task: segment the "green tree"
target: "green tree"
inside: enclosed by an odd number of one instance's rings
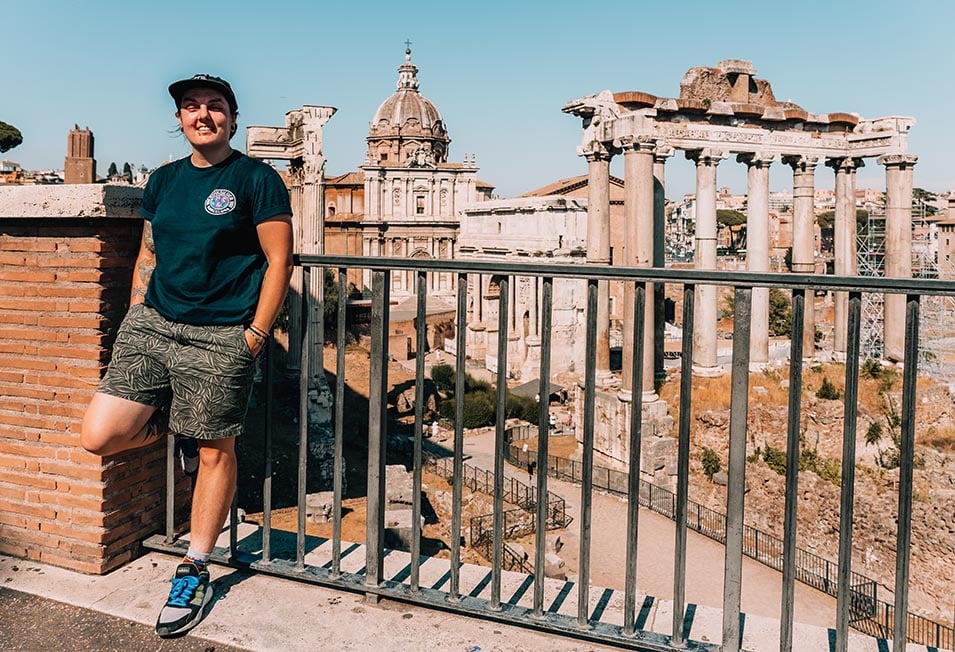
[[[0,153],[5,152],[21,144],[23,140],[21,132],[14,126],[4,122],[0,121]]]
[[[937,197],[934,193],[925,190],[921,188],[913,188],[913,206],[923,206],[927,215],[933,215],[937,214],[937,208],[934,203]]]
[[[445,392],[454,390],[455,382],[455,370],[451,365],[445,364],[432,365],[431,372],[431,377],[434,382],[437,389]]]
[[[129,162],[125,162],[123,169],[123,176],[126,180],[131,182],[133,177],[132,168]]]
[[[117,167],[115,162],[111,162],[108,168],[107,174],[107,178],[111,178],[117,175],[118,173]]]
[[[792,316],[791,301],[789,295],[784,291],[777,288],[770,288],[769,293],[769,328],[771,333],[778,336],[786,336],[790,335],[792,326]]]

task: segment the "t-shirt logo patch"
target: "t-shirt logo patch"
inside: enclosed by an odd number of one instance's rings
[[[233,210],[236,205],[236,197],[229,189],[215,189],[207,198],[204,205],[206,212],[212,215],[223,215]]]

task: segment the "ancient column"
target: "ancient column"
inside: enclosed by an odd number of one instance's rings
[[[748,165],[747,221],[746,256],[747,270],[751,272],[769,272],[769,168],[775,156],[759,153],[746,153],[737,155],[737,160]],[[754,287],[752,294],[750,357],[750,369],[756,371],[765,367],[769,361],[769,341],[768,337],[769,315],[769,289],[764,287]]]
[[[717,261],[716,180],[717,164],[727,155],[720,151],[706,149],[686,151],[685,156],[696,163],[696,193],[695,268],[699,270],[715,270]],[[693,358],[693,374],[699,376],[718,376],[723,372],[717,363],[717,287],[710,285],[697,285],[695,292],[695,308]]]
[[[876,161],[885,166],[886,184],[885,255],[885,277],[910,278],[912,273],[912,206],[913,168],[917,160],[917,156],[906,154],[882,155]],[[884,359],[894,362],[902,362],[904,357],[905,321],[905,304],[906,298],[904,294],[886,294],[884,298],[883,325]]]
[[[588,207],[587,230],[587,263],[610,265],[610,212],[609,189],[609,170],[612,151],[595,140],[583,154],[588,162]],[[607,387],[613,379],[610,369],[609,338],[609,295],[607,281],[601,281],[598,285],[598,303],[596,319],[596,382],[599,387]]]
[[[819,158],[802,156],[784,157],[783,162],[791,166],[793,171],[793,242],[791,260],[792,272],[798,274],[813,274],[815,270],[814,205],[814,173]],[[814,293],[808,290],[805,297],[803,352],[803,360],[813,360],[815,351],[815,334]]]
[[[846,157],[827,158],[826,165],[834,169],[835,177],[834,254],[834,273],[839,276],[852,276],[857,274],[857,258],[855,198],[855,170],[865,164],[861,159]],[[844,292],[836,292],[834,299],[834,345],[833,358],[837,360],[845,360],[847,340],[848,310],[848,294]]]
[[[629,136],[620,139],[618,145],[624,151],[625,171],[625,195],[624,199],[626,242],[624,265],[649,268],[653,265],[654,245],[654,154],[656,143],[651,137]],[[627,401],[631,400],[634,351],[633,345],[634,323],[634,284],[628,281],[624,286],[622,362],[620,399]],[[653,284],[647,284],[643,340],[642,401],[646,403],[658,400],[654,385],[654,323]]]
[[[654,198],[653,247],[653,266],[657,268],[665,268],[665,160],[674,154],[674,148],[658,143],[654,155]],[[653,348],[654,358],[654,383],[663,383],[666,378],[664,363],[665,331],[665,284],[657,283],[654,287],[654,344]]]

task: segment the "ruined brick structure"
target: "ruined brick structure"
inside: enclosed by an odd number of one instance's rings
[[[80,425],[85,409],[104,371],[113,339],[128,304],[132,269],[140,241],[142,221],[138,216],[141,189],[117,186],[14,187],[0,193],[0,553],[40,561],[89,573],[104,573],[133,559],[143,538],[161,530],[164,516],[164,446],[158,445],[105,459],[88,453],[79,446]]]

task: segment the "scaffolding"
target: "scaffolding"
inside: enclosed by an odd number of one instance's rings
[[[924,297],[921,309],[919,340],[919,370],[945,382],[955,382],[955,298],[944,296]],[[937,231],[933,217],[927,205],[921,201],[913,203],[912,222],[912,276],[918,278],[955,278],[955,265],[951,261],[939,262],[937,252]],[[857,237],[859,276],[884,277],[885,245],[885,205],[871,206],[866,227]],[[862,299],[861,342],[860,354],[863,360],[872,359],[881,360],[883,355],[883,295],[865,292]]]

